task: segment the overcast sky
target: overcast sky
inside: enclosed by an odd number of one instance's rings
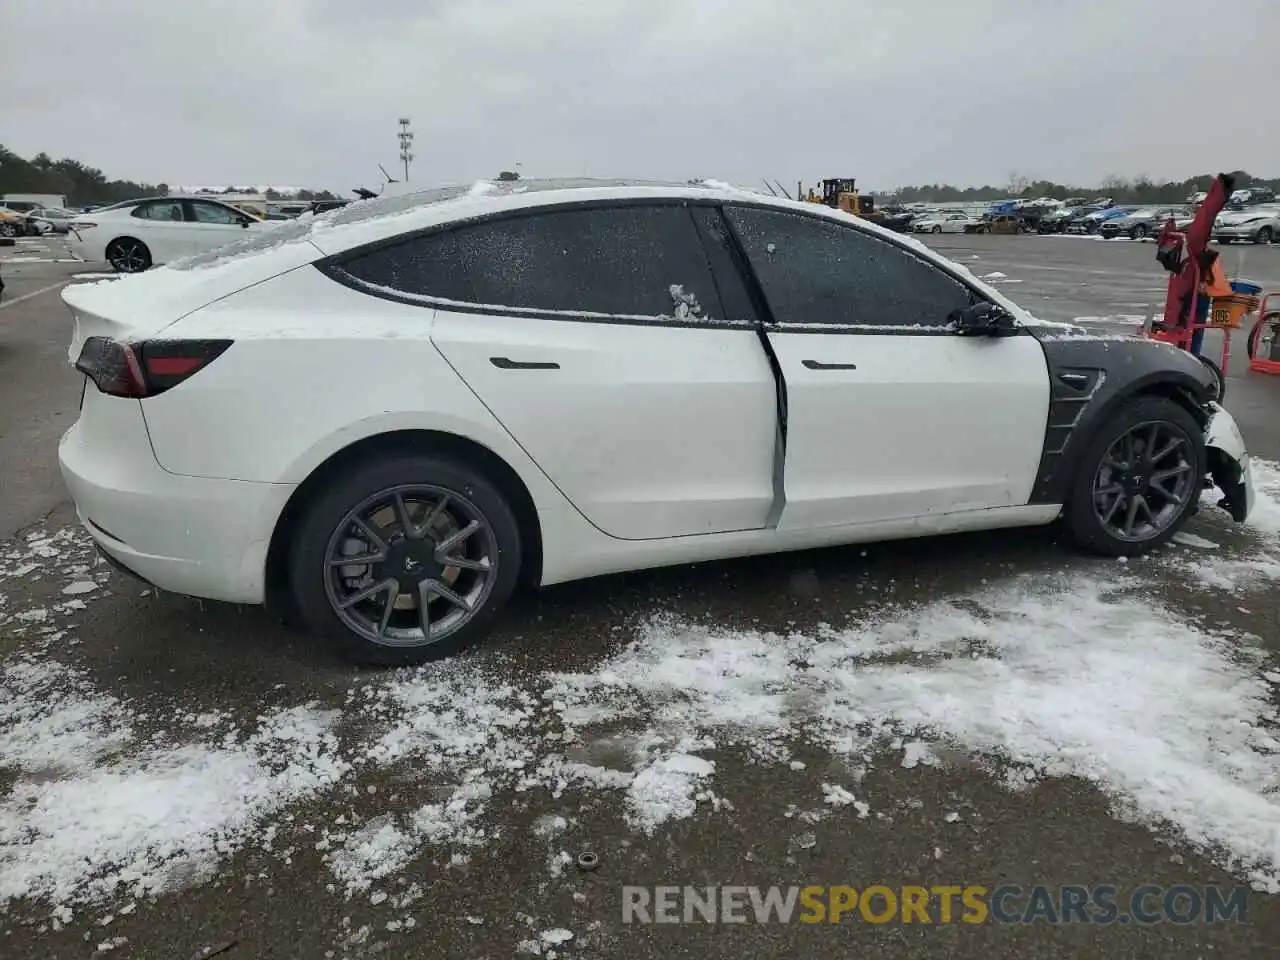
[[[416,136],[410,179],[423,185],[492,176],[519,163],[524,176],[715,177],[753,185],[764,175],[788,183],[847,175],[874,189],[919,182],[1007,183],[1011,174],[1089,184],[1113,174],[1176,178],[1210,170],[1239,168],[1280,177],[1280,0],[793,0],[204,0],[0,0],[0,142],[22,155],[72,156],[119,178],[174,183],[273,183],[347,190],[378,181],[377,163],[397,169],[397,118],[409,116]]]

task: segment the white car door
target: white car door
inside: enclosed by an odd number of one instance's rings
[[[126,216],[120,218],[123,222],[109,221],[105,216],[100,222],[104,225],[109,224],[113,235],[121,237],[129,236],[142,241],[146,245],[153,263],[160,264],[179,259],[191,253],[181,199],[157,199],[145,202],[131,209]]]
[[[435,310],[430,337],[442,355],[543,471],[592,524],[614,538],[639,540],[764,528],[775,501],[774,473],[778,450],[778,407],[774,375],[743,296],[720,299],[708,258],[731,257],[727,233],[720,233],[718,246],[703,248],[694,211],[681,203],[559,208],[514,214],[427,235],[367,255],[343,268],[387,296],[389,287]],[[714,208],[697,211],[722,226]]]
[[[961,337],[945,329],[950,311],[970,304],[970,290],[938,266],[898,244],[829,218],[736,204],[725,208],[764,294],[770,315],[768,337],[785,378],[787,404],[784,506],[779,529],[811,528],[934,516],[956,512],[1027,504],[1031,496],[1045,435],[1050,394],[1046,361],[1038,340],[1027,332],[1005,338]]]
[[[242,238],[256,221],[247,215],[225,204],[207,200],[192,199],[184,201],[188,212],[186,225],[191,253],[201,253],[230,243]]]
[[[947,233],[963,233],[965,225],[968,221],[967,215],[959,214],[948,216],[943,223],[943,230]]]

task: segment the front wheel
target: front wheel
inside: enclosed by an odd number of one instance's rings
[[[936,225],[932,228],[931,233],[936,234],[941,234],[942,230],[941,226]]]
[[[1273,228],[1269,226],[1263,226],[1257,233],[1255,237],[1255,242],[1259,244],[1269,244],[1273,242],[1274,236]]]
[[[312,629],[334,641],[352,660],[377,665],[417,664],[451,655],[485,634],[518,583],[522,543],[514,513],[500,492],[482,473],[464,462],[407,452],[355,468],[333,481],[305,510],[295,531],[290,556],[290,584],[296,608]]]
[[[1206,456],[1202,430],[1188,411],[1174,401],[1160,397],[1144,397],[1131,403],[1099,430],[1082,458],[1065,513],[1067,526],[1076,542],[1090,551],[1109,556],[1139,556],[1168,542],[1186,521],[1198,502],[1206,469]]]
[[[113,240],[105,251],[107,259],[116,271],[123,273],[141,273],[152,265],[152,255],[144,242],[126,237]]]

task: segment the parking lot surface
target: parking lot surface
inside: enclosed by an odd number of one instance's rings
[[[78,529],[56,468],[56,439],[75,418],[81,382],[66,360],[71,323],[56,291],[67,282],[94,282],[99,266],[65,263],[55,241],[0,248],[0,558],[0,905],[0,955],[9,958],[89,957],[513,957],[1273,957],[1280,938],[1280,741],[1275,738],[1280,670],[1280,379],[1246,373],[1243,342],[1236,344],[1227,397],[1255,457],[1260,504],[1244,529],[1207,505],[1170,549],[1131,563],[1083,558],[1050,530],[975,535],[775,556],[611,577],[551,589],[515,605],[488,643],[451,662],[398,672],[358,671],[260,611],[160,595],[101,566]],[[624,886],[879,886],[1115,885],[1123,893],[1143,886],[1250,886],[1244,922],[976,923],[873,923],[854,910],[839,923],[624,923]],[[928,241],[1041,317],[1124,330],[1160,306],[1165,278],[1149,244],[1059,237],[950,236]],[[1280,247],[1235,247],[1223,255],[1229,271],[1280,289]]]

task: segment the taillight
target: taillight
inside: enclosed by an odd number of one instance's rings
[[[76,368],[94,382],[100,392],[117,397],[140,398],[155,396],[183,382],[222,354],[233,342],[228,340],[161,340],[137,342],[123,342],[104,337],[90,337],[84,343]]]

